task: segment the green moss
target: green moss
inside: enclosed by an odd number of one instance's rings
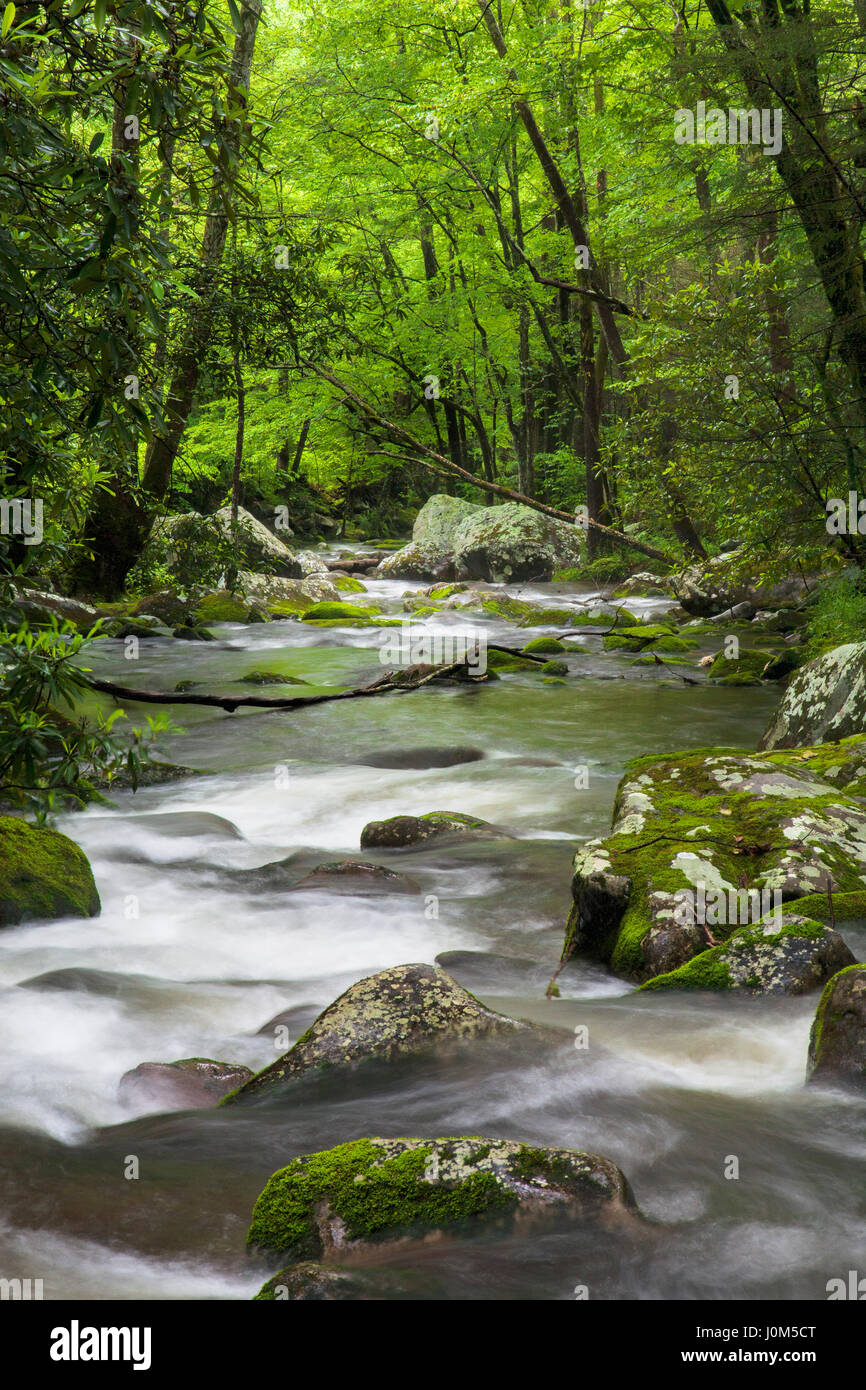
[[[549,661],[540,666],[540,671],[543,676],[552,676],[559,677],[567,675],[569,669],[566,663],[559,661]]]
[[[550,636],[541,636],[527,642],[524,646],[522,650],[527,653],[539,654],[544,653],[559,653],[565,651],[566,647],[562,642],[555,638]]]
[[[709,669],[709,677],[715,684],[736,685],[759,684],[762,670],[773,657],[773,652],[747,648],[741,650],[738,657],[726,658],[723,651],[718,653]]]
[[[335,601],[324,601],[313,605],[303,614],[303,621],[339,620],[365,620],[382,613],[382,608],[375,604],[367,604],[363,606]]]
[[[362,582],[353,576],[347,575],[337,575],[332,577],[332,581],[338,591],[345,592],[367,592],[366,587]]]
[[[259,669],[253,669],[240,678],[240,683],[244,683],[261,686],[266,685],[272,685],[291,684],[295,685],[302,684],[306,685],[310,682],[290,675]]]
[[[517,1198],[501,1188],[492,1174],[482,1173],[451,1183],[431,1183],[423,1177],[434,1146],[422,1143],[389,1159],[374,1141],[362,1139],[298,1159],[273,1175],[257,1200],[247,1238],[250,1246],[295,1259],[314,1258],[322,1249],[317,1223],[317,1210],[325,1202],[331,1215],[343,1221],[347,1239],[376,1238],[389,1233],[419,1232],[448,1227],[489,1212],[513,1209]]]
[[[451,825],[455,824],[473,829],[485,829],[488,823],[483,820],[465,813],[444,812],[436,811],[437,812],[426,813],[417,818],[423,821],[429,821],[439,824]]]
[[[195,620],[200,625],[215,622],[248,623],[253,613],[248,604],[226,592],[205,594],[195,611]]]
[[[603,649],[608,650],[625,650],[640,651],[665,639],[675,639],[675,632],[672,626],[665,624],[646,624],[618,627],[615,633],[603,637]],[[669,647],[664,650],[683,650],[692,644],[685,642],[683,647]]]
[[[268,603],[267,607],[270,615],[276,618],[299,616],[314,606],[314,601],[306,595],[299,593],[291,598],[284,598],[278,601]]]
[[[487,651],[487,666],[489,670],[501,672],[510,672],[526,670],[532,670],[536,671],[540,668],[536,662],[530,661],[492,647]]]
[[[462,582],[438,585],[430,590],[430,598],[434,600],[443,600],[449,598],[455,593],[465,591],[467,585]]]
[[[30,920],[51,919],[65,916],[90,917],[99,914],[100,902],[89,863],[82,850],[64,835],[51,829],[32,826],[16,817],[0,816],[0,927]]]
[[[669,635],[653,640],[649,646],[648,650],[662,652],[682,652],[693,649],[699,645],[695,641],[675,635]]]

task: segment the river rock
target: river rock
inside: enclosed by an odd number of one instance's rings
[[[462,1040],[521,1032],[528,1026],[489,1010],[440,969],[424,964],[410,964],[389,969],[356,982],[329,1006],[290,1050],[240,1088],[227,1103],[283,1087],[304,1074],[376,1060],[384,1061],[435,1050]]]
[[[668,581],[675,596],[685,611],[693,616],[710,617],[745,603],[751,605],[751,611],[761,608],[772,608],[802,597],[807,588],[807,582],[800,576],[790,578],[775,584],[762,584],[747,569],[739,552],[735,551],[719,555],[691,566]]]
[[[674,971],[657,976],[641,986],[642,990],[675,990],[680,989],[729,990],[758,995],[799,995],[820,989],[836,972],[853,963],[855,958],[839,933],[831,927],[794,912],[784,911],[777,917],[771,913],[753,926],[738,928],[722,944],[702,952]]]
[[[252,1250],[291,1261],[310,1261],[354,1252],[384,1242],[446,1229],[456,1235],[478,1229],[481,1222],[506,1229],[516,1220],[560,1223],[564,1221],[620,1224],[638,1219],[635,1201],[625,1176],[610,1160],[573,1149],[535,1148],[504,1139],[473,1137],[445,1138],[362,1138],[326,1151],[297,1158],[272,1175],[255,1204],[247,1239]]]
[[[563,957],[585,955],[608,963],[615,972],[639,982],[675,970],[708,948],[699,912],[688,914],[689,893],[722,894],[727,913],[719,927],[708,914],[714,937],[728,938],[736,927],[754,923],[776,903],[769,895],[777,891],[794,912],[796,899],[814,892],[858,892],[866,866],[866,737],[835,745],[786,752],[749,755],[724,749],[638,759],[630,763],[616,795],[611,835],[585,843],[575,856],[572,889],[574,903],[566,930]],[[739,900],[738,892],[769,896]]]
[[[240,534],[240,550],[249,567],[255,570],[265,565],[272,573],[292,577],[302,577],[305,572],[296,555],[265,525],[240,505],[237,512],[237,524]],[[232,527],[231,506],[227,505],[213,513],[213,519],[230,539],[235,540],[237,534]],[[282,534],[287,536],[293,534],[287,527]]]
[[[486,507],[442,494],[429,498],[415,520],[412,542],[382,562],[378,573],[384,577],[442,580],[480,580],[497,583],[536,579],[550,579],[555,571],[580,563],[585,551],[585,535],[580,529],[517,503]]]
[[[171,629],[189,625],[192,612],[192,603],[187,599],[182,599],[174,590],[166,588],[144,596],[131,609],[131,615],[136,617],[149,616],[157,618],[162,624]]]
[[[480,819],[462,813],[434,812],[419,816],[395,816],[383,821],[369,822],[361,832],[360,845],[362,849],[377,848],[403,848],[421,843],[435,836],[449,835],[470,838],[495,833],[492,826]]]
[[[422,747],[413,748],[396,748],[380,750],[365,754],[359,754],[354,757],[353,761],[360,765],[386,769],[423,769],[455,766],[483,760],[486,756],[483,750],[464,746],[442,747]]]
[[[116,615],[76,599],[46,591],[23,587],[14,590],[14,606],[28,622],[38,625],[51,625],[55,619],[58,623],[70,622],[81,632],[89,632],[101,618],[105,627]]]
[[[217,1105],[224,1096],[253,1077],[254,1073],[243,1065],[220,1062],[204,1058],[190,1058],[168,1063],[144,1062],[123,1075],[119,1084],[119,1098],[126,1103],[147,1103],[166,1108],[205,1108]]]
[[[324,570],[310,573],[304,577],[295,579],[255,573],[246,569],[238,574],[238,584],[248,599],[256,600],[272,611],[275,607],[286,608],[298,613],[304,612],[315,604],[326,601],[340,601],[340,592]]]
[[[785,748],[834,742],[866,731],[866,641],[837,647],[802,666],[792,678],[760,744],[763,749]]]
[[[815,1083],[834,1084],[866,1091],[866,964],[852,964],[835,975],[826,986],[820,1000],[810,1034],[808,1059],[809,1079]]]
[[[345,892],[353,895],[383,893],[417,894],[421,891],[419,885],[404,875],[387,869],[382,866],[361,861],[345,860],[317,866],[294,886],[298,889],[316,889],[331,892]]]
[[[53,919],[67,916],[92,917],[100,913],[100,901],[89,862],[83,851],[71,839],[52,829],[33,826],[14,816],[0,816],[0,927],[31,921]]]

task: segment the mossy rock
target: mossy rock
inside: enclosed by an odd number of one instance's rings
[[[566,650],[565,645],[555,637],[542,636],[530,640],[524,646],[522,650],[527,653],[536,654],[548,653],[553,654],[560,653]]]
[[[258,686],[275,685],[309,685],[308,681],[291,675],[259,669],[254,669],[239,678],[239,683],[249,684]]]
[[[569,668],[565,662],[551,660],[545,663],[539,668],[542,676],[551,677],[560,677],[568,675]]]
[[[299,617],[314,606],[314,600],[305,595],[300,593],[289,599],[285,598],[267,604],[267,612],[273,618],[278,619]]]
[[[855,960],[842,937],[832,928],[787,909],[777,915],[772,913],[752,925],[735,929],[725,942],[701,953],[676,970],[657,976],[641,986],[641,990],[733,990],[756,995],[799,995],[819,989],[838,971]]]
[[[352,592],[354,593],[367,592],[367,589],[363,582],[351,575],[338,575],[332,577],[332,581],[337,589],[342,592]]]
[[[365,604],[363,607],[355,604],[327,601],[314,604],[303,613],[303,621],[366,620],[383,612],[382,608],[375,604]]]
[[[92,917],[100,913],[100,901],[89,862],[81,849],[64,835],[52,829],[33,826],[16,817],[0,816],[0,927],[29,921],[54,919],[67,916]]]
[[[255,1204],[247,1239],[251,1249],[292,1261],[316,1260],[337,1246],[347,1252],[380,1242],[445,1230],[454,1233],[477,1229],[480,1222],[508,1222],[518,1215],[561,1222],[565,1219],[587,1221],[634,1217],[637,1209],[626,1178],[610,1160],[571,1149],[534,1149],[511,1141],[470,1136],[450,1138],[363,1138],[296,1159],[272,1175]],[[275,1296],[262,1290],[262,1299]]]
[[[610,836],[583,844],[575,856],[572,889],[574,904],[567,924],[563,956],[584,955],[606,962],[615,972],[639,982],[678,969],[707,948],[706,931],[699,923],[677,919],[677,908],[684,892],[696,890],[702,882],[710,890],[736,891],[744,876],[748,890],[779,892],[786,903],[825,891],[828,882],[836,896],[861,893],[866,867],[866,753],[866,735],[839,744],[758,754],[720,747],[631,761],[617,791]]]
[[[387,969],[355,983],[322,1012],[292,1048],[237,1090],[226,1103],[235,1103],[257,1095],[287,1088],[303,1076],[354,1067],[374,1061],[389,1062],[417,1054],[438,1052],[462,1042],[495,1036],[509,1036],[526,1030],[527,1026],[487,1008],[439,968],[420,963]]]
[[[205,595],[200,599],[195,611],[196,624],[203,625],[211,623],[248,623],[262,620],[259,612],[242,599],[225,592],[216,591]]]
[[[810,1032],[808,1067],[810,1082],[866,1091],[866,965],[854,963],[837,973],[825,986]]]
[[[418,816],[395,816],[380,822],[369,822],[362,831],[360,842],[361,848],[400,848],[424,842],[432,837],[444,835],[470,837],[486,834],[495,834],[494,828],[481,819],[463,813],[433,812]]]
[[[552,577],[553,581],[566,583],[575,582],[581,582],[584,576],[584,572],[582,567],[571,567],[563,568],[555,572]]]
[[[699,645],[696,641],[672,634],[668,636],[664,636],[653,640],[645,650],[663,653],[680,653],[694,649]]]
[[[667,639],[675,638],[676,634],[672,626],[659,624],[637,624],[633,626],[618,627],[616,632],[603,638],[603,648],[608,651],[623,650],[638,652]],[[690,645],[686,641],[681,648],[664,648],[668,650],[684,650]]]
[[[709,668],[709,679],[718,685],[750,685],[759,684],[764,670],[773,659],[774,653],[764,650],[746,648],[741,650],[738,657],[725,658],[724,651],[717,654]]]
[[[487,653],[487,670],[503,673],[532,670],[539,671],[539,663],[521,658],[521,657],[494,647],[489,647]]]
[[[468,586],[466,582],[451,583],[436,585],[428,590],[428,595],[431,600],[442,601],[452,596],[457,593],[464,592]]]

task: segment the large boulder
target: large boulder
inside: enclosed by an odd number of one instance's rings
[[[232,1101],[280,1088],[306,1073],[348,1066],[374,1059],[387,1061],[447,1046],[461,1040],[522,1032],[527,1026],[488,1009],[441,970],[425,963],[394,967],[358,981],[329,1006],[289,1051],[241,1087],[228,1101]]]
[[[866,867],[866,736],[837,745],[754,755],[724,749],[637,759],[629,765],[617,793],[610,836],[585,843],[575,856],[572,889],[574,904],[567,925],[563,959],[582,955],[604,961],[616,972],[640,982],[677,969],[741,926],[753,925],[779,902],[791,903],[807,894],[858,892]]]
[[[799,995],[820,989],[838,971],[854,963],[855,958],[839,933],[831,927],[794,912],[784,911],[777,916],[772,913],[753,926],[738,928],[722,944],[701,953],[674,971],[656,976],[641,986],[641,990],[727,990],[756,995]]]
[[[763,749],[785,748],[835,742],[866,731],[866,641],[837,647],[801,667],[792,678],[761,742]]]
[[[808,1058],[809,1078],[811,1082],[835,1084],[866,1091],[866,964],[852,964],[835,975],[825,987],[811,1029]]]
[[[294,553],[266,526],[240,505],[237,512],[237,526],[240,533],[240,551],[248,567],[255,570],[265,568],[276,574],[288,577],[303,577],[305,571]],[[215,512],[213,518],[228,537],[234,538],[237,534],[232,525],[231,507],[227,505]]]
[[[580,564],[585,554],[585,533],[580,529],[517,503],[506,504],[484,509],[461,522],[454,535],[454,550],[456,577],[498,583],[551,579],[556,570]]]
[[[471,1136],[450,1138],[362,1138],[319,1153],[299,1157],[272,1175],[255,1204],[247,1239],[253,1251],[295,1263],[363,1251],[371,1246],[445,1230],[455,1234],[477,1230],[482,1223],[504,1228],[515,1222],[598,1222],[605,1225],[633,1222],[639,1215],[626,1177],[611,1160],[577,1150],[529,1147],[512,1141]],[[262,1289],[261,1298],[286,1297],[278,1290],[285,1277],[279,1274]]]
[[[412,542],[381,563],[379,573],[382,577],[445,580],[477,579],[496,583],[551,578],[556,570],[579,564],[584,557],[585,540],[583,530],[517,503],[486,507],[442,494],[431,497],[416,517]]]
[[[16,587],[14,591],[13,601],[15,608],[30,624],[50,626],[55,621],[59,624],[66,622],[72,623],[81,633],[89,632],[101,619],[107,621],[113,618],[113,614],[76,599],[46,591],[25,587]]]
[[[312,573],[302,578],[293,579],[277,576],[259,574],[245,570],[238,573],[238,586],[247,598],[263,605],[270,611],[277,610],[279,614],[301,613],[320,602],[340,600],[340,593],[325,571]]]
[[[100,901],[89,862],[81,849],[64,835],[52,829],[35,827],[15,817],[0,815],[0,927],[36,920],[68,916],[91,917],[100,913]]]
[[[777,608],[783,604],[799,600],[807,591],[807,581],[800,576],[789,578],[774,584],[761,583],[745,562],[743,555],[734,550],[691,565],[679,574],[670,576],[667,582],[683,609],[693,616],[708,617],[727,611],[738,604],[749,603],[755,609]]]
[[[261,570],[291,578],[302,578],[306,571],[293,552],[267,527],[243,507],[238,508],[237,527],[232,527],[231,507],[226,505],[209,517],[194,512],[168,515],[155,519],[147,545],[156,545],[163,548],[168,565],[173,569],[181,562],[192,571],[190,578],[195,582],[195,558],[206,551],[213,540],[214,529],[230,539],[235,549],[239,566],[256,571]]]

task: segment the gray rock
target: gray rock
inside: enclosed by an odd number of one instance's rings
[[[434,812],[419,816],[395,816],[384,821],[368,823],[361,832],[360,844],[362,849],[373,848],[403,848],[421,843],[435,836],[458,836],[463,838],[496,833],[488,823],[462,813]]]
[[[831,978],[822,995],[811,1030],[808,1059],[809,1080],[814,1083],[833,1085],[866,1091],[866,964],[853,964]]]
[[[801,667],[793,677],[760,743],[762,749],[775,749],[834,742],[866,731],[866,642],[845,644],[830,651]]]
[[[382,866],[361,861],[345,860],[319,865],[293,886],[297,889],[313,889],[335,893],[341,892],[353,895],[392,893],[403,894],[417,894],[421,891],[419,885],[404,875],[387,869]]]
[[[228,1103],[285,1086],[305,1074],[350,1066],[371,1060],[387,1061],[486,1036],[514,1034],[527,1026],[487,1009],[442,971],[424,963],[391,968],[357,982],[322,1013],[292,1049],[241,1087]]]
[[[168,1063],[142,1063],[122,1076],[119,1086],[119,1097],[123,1102],[139,1104],[144,1103],[167,1109],[207,1108],[217,1105],[228,1093],[252,1078],[253,1072],[244,1065],[225,1063],[203,1058],[190,1058]]]

